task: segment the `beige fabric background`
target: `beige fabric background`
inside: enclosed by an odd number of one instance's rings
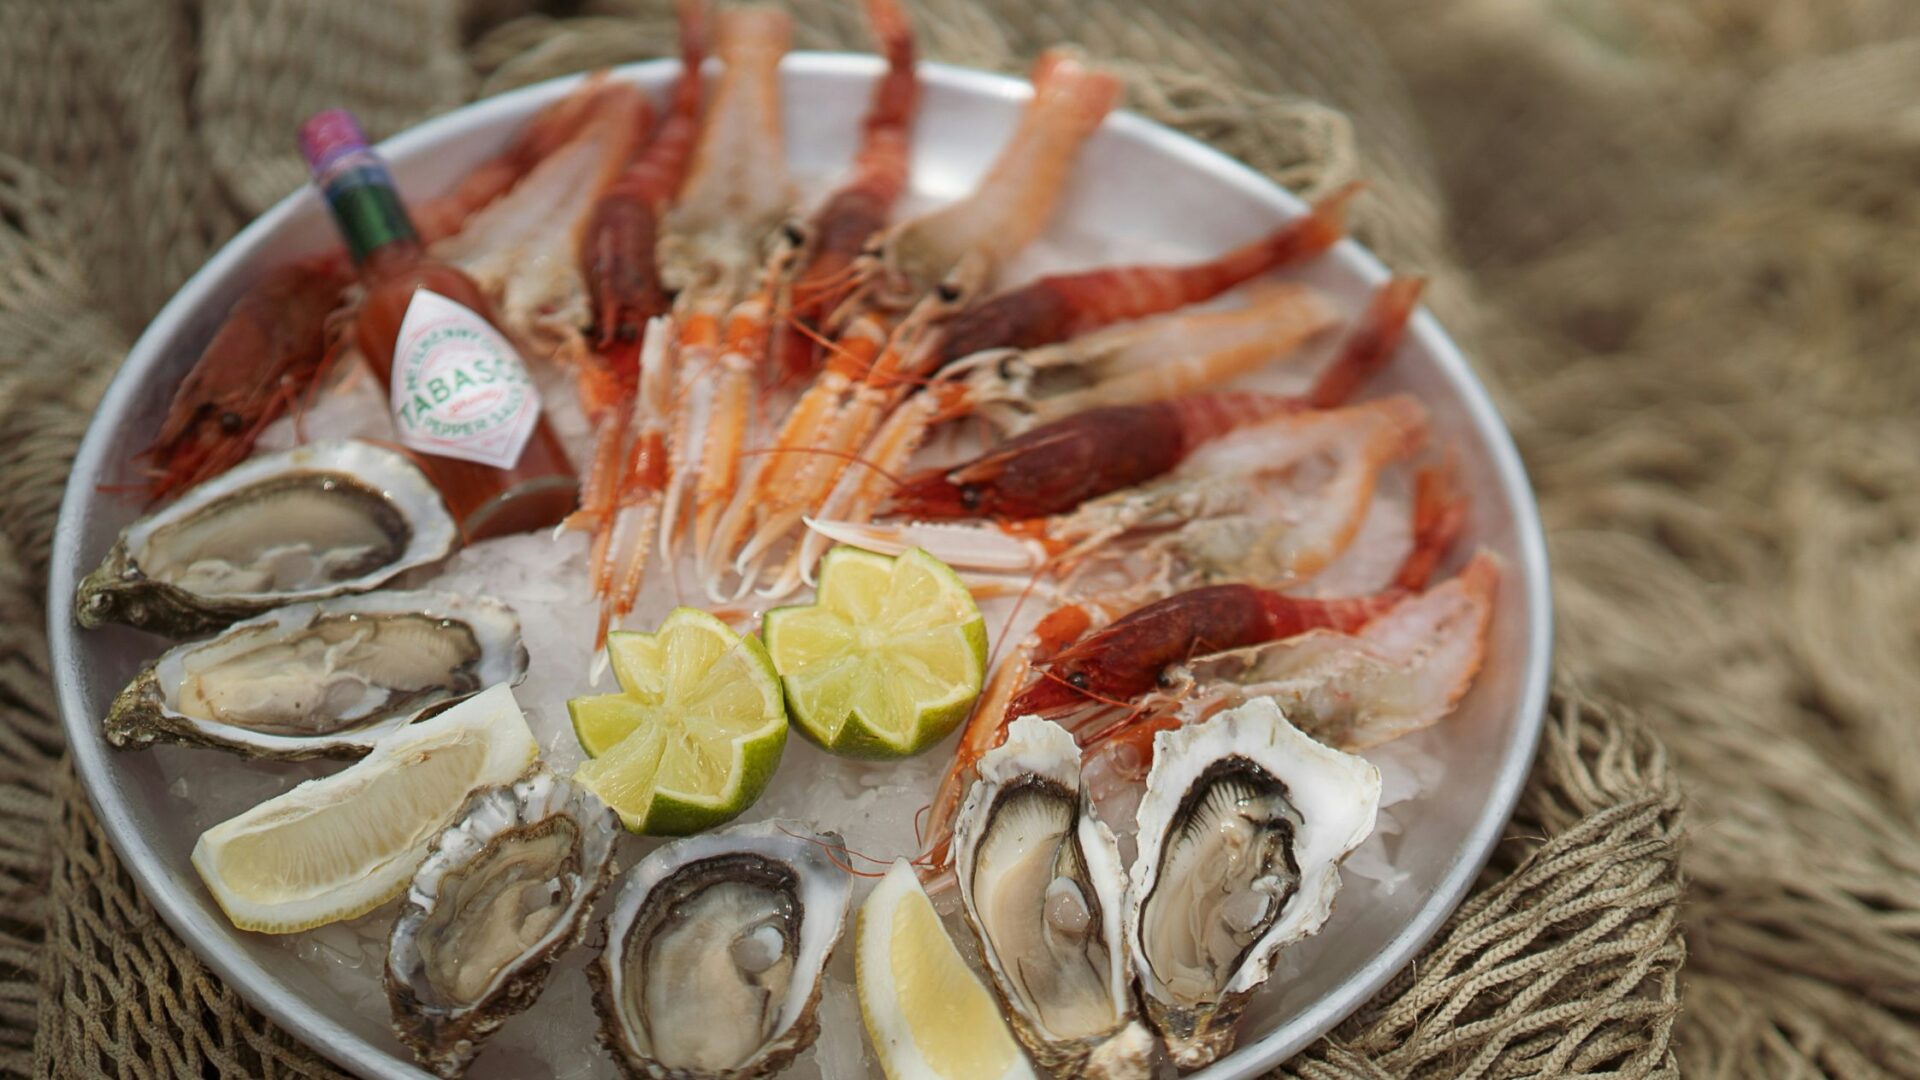
[[[1208,140],[1305,192],[1363,173],[1377,183],[1359,218],[1362,235],[1398,267],[1434,274],[1433,303],[1494,385],[1541,490],[1557,577],[1562,676],[1533,783],[1481,887],[1418,964],[1288,1071],[1317,1080],[1402,1076],[1920,1076],[1920,665],[1920,546],[1920,194],[1920,7],[1909,0],[1348,0],[909,0],[930,56],[1011,69],[1046,43],[1070,38],[1126,67],[1134,107]],[[45,1077],[336,1076],[213,979],[133,891],[64,763],[41,626],[48,539],[64,472],[94,401],[146,319],[227,235],[302,179],[287,134],[310,109],[345,101],[382,134],[468,99],[561,72],[659,54],[671,43],[661,0],[587,0],[544,15],[519,0],[83,0],[0,0],[0,1072]],[[809,47],[861,41],[850,1],[794,0]]]

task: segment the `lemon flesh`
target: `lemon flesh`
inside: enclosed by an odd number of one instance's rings
[[[473,789],[514,781],[537,756],[537,745],[509,688],[502,683],[427,720],[398,730],[379,740],[367,756],[339,773],[306,782],[204,832],[195,845],[191,861],[235,927],[270,933],[290,933],[362,915],[403,891],[435,836],[452,820]]]
[[[742,637],[713,616],[689,607],[673,611],[654,634],[627,632],[609,635],[608,654],[621,688],[617,693],[572,699],[568,704],[576,736],[590,759],[573,776],[618,812],[628,829],[651,835],[683,835],[719,825],[746,810],[761,795],[779,763],[786,739],[787,721],[778,679],[762,645],[752,637]]]
[[[938,1077],[942,1080],[1011,1080],[1036,1076],[1001,1015],[997,1002],[960,956],[908,863],[899,859],[860,908],[856,932],[856,988],[866,1028],[886,1075],[892,1080]]]
[[[766,615],[763,632],[773,663],[781,676],[791,717],[808,736],[833,752],[857,757],[898,758],[918,753],[938,742],[965,718],[984,682],[987,646],[984,622],[970,593],[950,568],[917,548],[893,558],[844,546],[831,550],[823,560],[816,603],[775,609]]]

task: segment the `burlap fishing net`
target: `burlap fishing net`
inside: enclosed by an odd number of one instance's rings
[[[1370,176],[1359,230],[1394,266],[1434,274],[1433,303],[1495,387],[1543,496],[1557,581],[1561,679],[1531,787],[1480,887],[1422,959],[1288,1071],[1303,1078],[1739,1075],[1920,1076],[1920,667],[1920,493],[1920,7],[1907,0],[1463,0],[1443,5],[1371,0],[911,0],[930,56],[1012,70],[1044,43],[1070,38],[1125,66],[1133,107],[1210,141],[1303,192]],[[513,0],[300,3],[293,0],[7,0],[0,4],[0,727],[0,1069],[39,1076],[329,1077],[337,1073],[242,1004],[156,918],[117,863],[61,755],[39,597],[58,492],[93,402],[146,319],[219,242],[301,179],[287,133],[312,108],[344,102],[383,134],[472,97],[568,71],[663,53],[672,36],[661,2],[590,0],[550,16]],[[805,46],[864,45],[850,2],[797,0]]]

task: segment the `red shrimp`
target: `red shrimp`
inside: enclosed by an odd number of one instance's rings
[[[1040,677],[1008,704],[1007,717],[1035,714],[1056,719],[1095,705],[1125,708],[1158,685],[1165,670],[1197,656],[1287,639],[1316,629],[1352,634],[1423,588],[1441,557],[1452,547],[1464,525],[1466,502],[1449,468],[1423,470],[1417,482],[1413,546],[1391,586],[1371,596],[1324,599],[1298,597],[1248,584],[1213,585],[1180,592],[1136,609],[1037,667]]]
[[[591,300],[593,350],[617,381],[621,398],[633,391],[643,330],[648,320],[667,311],[669,302],[655,257],[660,215],[679,189],[699,131],[702,65],[707,51],[704,0],[680,0],[679,9],[682,68],[667,113],[648,144],[596,204],[579,250],[580,269]]]
[[[1311,260],[1343,237],[1346,207],[1365,185],[1356,181],[1339,189],[1312,207],[1309,213],[1284,224],[1267,236],[1205,262],[1185,265],[1130,265],[1045,277],[990,298],[954,316],[942,328],[938,359],[941,366],[985,350],[1001,348],[1031,349],[1059,342],[1114,323],[1167,312],[1212,298],[1256,276]]]
[[[916,49],[911,25],[896,0],[866,0],[867,19],[889,65],[875,86],[849,177],[818,210],[804,229],[795,229],[788,241],[798,243],[791,281],[786,285],[773,348],[784,378],[811,376],[821,364],[820,336],[842,329],[828,318],[857,286],[856,262],[880,233],[907,184],[911,133],[920,90],[915,70]]]
[[[1395,355],[1408,319],[1425,284],[1422,278],[1395,278],[1380,289],[1338,355],[1304,396],[1237,392],[1200,394],[1169,400],[1086,410],[1028,430],[972,462],[910,476],[893,494],[893,511],[918,519],[948,519],[983,516],[1003,520],[1025,520],[1068,511],[1093,498],[1152,480],[1174,468],[1199,446],[1249,424],[1310,408],[1327,409],[1344,405],[1364,382]]]
[[[152,499],[166,498],[230,468],[248,455],[260,432],[313,386],[331,350],[327,324],[349,279],[343,260],[320,256],[271,269],[240,298],[175,393],[154,443],[140,455],[150,463],[147,492]]]

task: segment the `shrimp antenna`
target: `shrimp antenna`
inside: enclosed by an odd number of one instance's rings
[[[877,473],[897,487],[904,486],[904,480],[897,475],[857,453],[826,447],[764,447],[742,452],[741,457],[789,454],[814,454],[838,458],[860,465]]]
[[[794,831],[783,825],[776,825],[777,830],[792,838],[804,841],[820,848],[839,869],[858,877],[875,878],[884,876],[885,871],[875,871],[858,869],[852,865],[852,859],[859,859],[882,866],[890,866],[892,861],[866,855],[846,845],[844,841],[837,844],[825,840],[817,836]]]

